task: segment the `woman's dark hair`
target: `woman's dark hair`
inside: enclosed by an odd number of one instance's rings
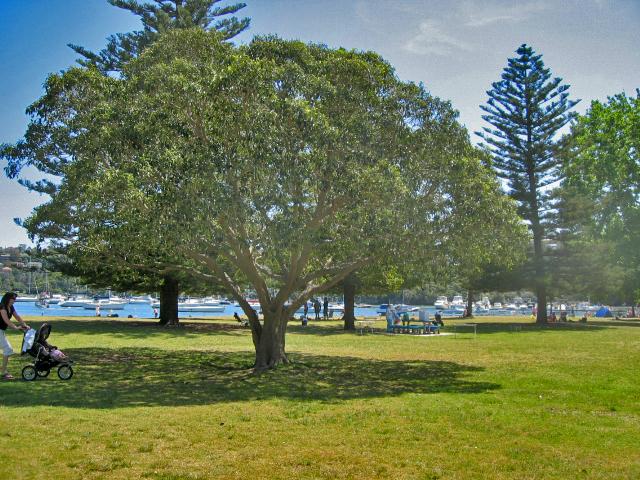
[[[6,307],[8,307],[8,303],[10,299],[17,299],[17,294],[14,292],[6,292],[0,301],[0,304]]]

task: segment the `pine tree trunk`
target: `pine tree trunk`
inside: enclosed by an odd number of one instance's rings
[[[356,285],[351,275],[345,279],[343,284],[344,306],[344,313],[343,317],[344,325],[344,330],[355,330],[355,301]]]
[[[536,324],[544,324],[548,323],[547,312],[546,289],[544,285],[538,285],[536,292],[538,303],[536,319]]]
[[[474,296],[472,290],[469,290],[468,293],[467,302],[466,313],[466,317],[470,318],[473,317],[473,300]]]
[[[543,262],[542,241],[542,236],[539,228],[534,228],[534,244],[535,280],[535,291],[537,299],[537,307],[536,324],[545,324],[548,322],[547,313],[547,298],[545,280],[545,271]]]
[[[543,230],[540,221],[538,209],[538,204],[535,195],[535,189],[532,187],[532,195],[534,199],[532,203],[532,209],[533,213],[531,222],[531,226],[533,235],[534,249],[534,265],[535,275],[534,284],[538,307],[537,306],[536,324],[547,324],[547,302],[545,272],[543,249]]]
[[[160,308],[159,325],[177,325],[179,321],[178,312],[179,283],[178,280],[170,276],[165,276],[162,283],[160,293]]]
[[[274,368],[281,364],[289,363],[288,359],[285,352],[285,336],[288,319],[283,311],[270,312],[263,309],[264,315],[264,323],[257,340],[256,351],[256,359],[254,367],[256,371],[262,371]]]

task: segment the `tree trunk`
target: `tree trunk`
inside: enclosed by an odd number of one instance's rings
[[[356,283],[353,276],[349,275],[344,281],[343,285],[344,305],[344,313],[343,317],[344,325],[344,330],[355,330],[355,303]]]
[[[547,300],[545,270],[543,252],[543,232],[539,222],[537,209],[532,222],[532,228],[534,240],[534,245],[535,291],[537,299],[537,307],[536,324],[546,324],[548,320],[547,317]]]
[[[548,320],[547,315],[547,309],[546,286],[542,283],[538,283],[536,289],[537,303],[537,307],[536,324],[546,324]]]
[[[468,290],[467,304],[466,311],[466,317],[471,318],[473,317],[473,301],[474,297],[473,292],[472,290]]]
[[[159,325],[177,325],[179,321],[178,312],[179,283],[178,280],[170,276],[165,276],[162,283],[160,291],[160,312]]]
[[[254,367],[256,371],[262,371],[274,368],[281,364],[289,363],[288,359],[285,352],[285,338],[286,328],[288,321],[286,308],[284,311],[280,309],[274,312],[263,309],[264,319],[264,323],[261,329],[256,347],[256,359]]]

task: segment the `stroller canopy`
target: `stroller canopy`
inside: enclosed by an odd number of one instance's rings
[[[21,351],[22,354],[27,353],[33,346],[36,336],[36,331],[33,329],[28,329],[24,334]]]
[[[38,330],[36,336],[36,341],[37,343],[44,342],[48,339],[49,336],[51,331],[51,327],[49,324],[45,323],[41,325],[41,326]]]
[[[39,345],[48,345],[46,341],[50,334],[51,330],[51,326],[44,322],[37,331],[30,329],[24,334],[21,352],[22,354],[27,353],[34,357],[38,355]]]

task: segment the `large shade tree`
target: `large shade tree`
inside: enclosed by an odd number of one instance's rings
[[[640,300],[640,142],[640,91],[636,91],[636,97],[619,94],[609,98],[607,102],[593,101],[585,114],[579,116],[566,140],[568,147],[565,151],[564,173],[566,178],[559,197],[564,207],[560,216],[562,238],[567,254],[567,263],[573,272],[573,279],[590,289],[584,292],[599,300],[625,302],[632,305]]]
[[[487,93],[489,97],[488,104],[480,107],[487,113],[482,117],[492,127],[484,127],[482,132],[478,132],[492,154],[494,167],[498,175],[506,181],[509,193],[518,203],[520,215],[528,222],[533,238],[533,285],[538,303],[537,323],[547,323],[547,289],[549,270],[546,260],[545,238],[555,228],[550,222],[548,214],[552,209],[550,193],[561,177],[557,132],[573,118],[569,111],[577,102],[568,99],[568,85],[563,85],[561,77],[551,78],[551,72],[545,66],[541,55],[536,54],[530,46],[523,44],[516,50],[517,56],[508,60],[508,65],[503,71],[502,80],[495,82]]]
[[[66,100],[52,106],[67,127],[66,141],[73,145],[74,161],[69,163],[55,201],[76,214],[74,228],[87,247],[103,246],[131,228],[147,238],[150,246],[161,245],[177,252],[174,266],[212,284],[222,284],[236,298],[250,320],[258,370],[287,361],[284,336],[289,319],[305,300],[332,288],[354,271],[372,264],[378,256],[403,256],[408,248],[433,248],[432,232],[456,233],[449,220],[460,208],[472,215],[485,199],[483,189],[468,196],[464,181],[484,171],[450,105],[430,95],[420,86],[399,81],[392,67],[373,52],[362,53],[270,38],[258,38],[246,47],[234,48],[214,33],[188,30],[169,32],[124,68],[121,77],[110,77],[92,69],[73,69],[48,79],[47,91]],[[242,293],[249,283],[261,303],[262,323]],[[107,234],[91,226],[97,217],[110,226]],[[146,218],[151,226],[144,227],[139,218]]]

